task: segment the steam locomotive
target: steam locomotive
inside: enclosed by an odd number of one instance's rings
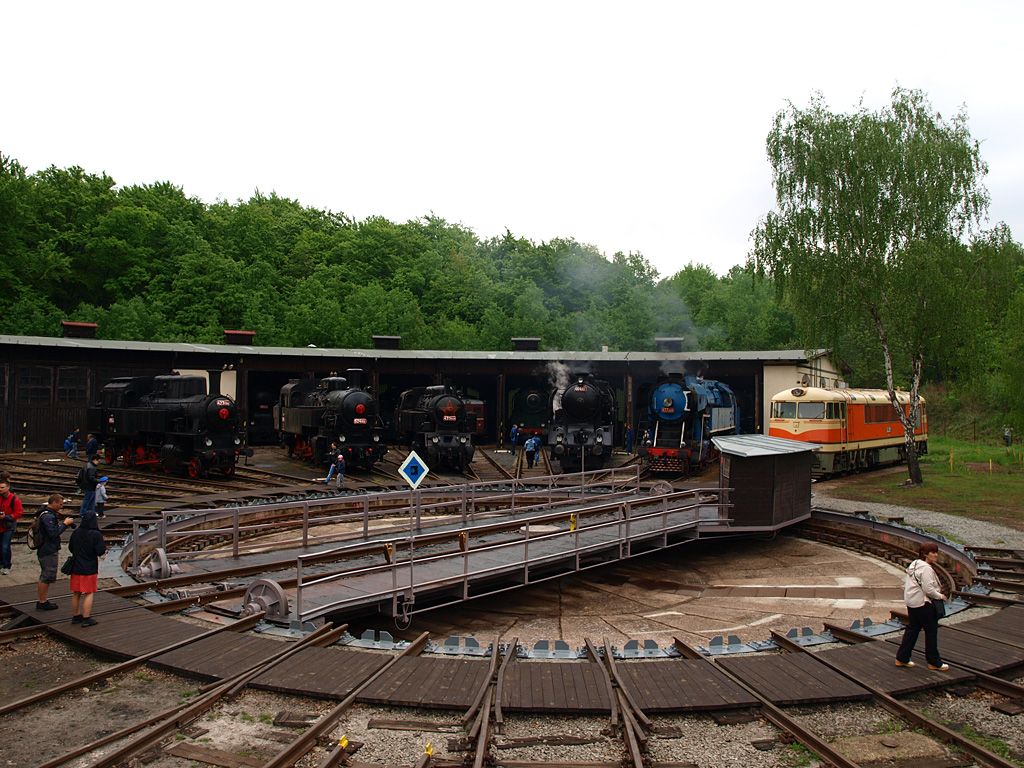
[[[694,375],[670,375],[659,379],[647,396],[647,419],[641,423],[643,437],[638,452],[650,470],[655,471],[688,473],[705,467],[719,456],[711,441],[711,436],[736,433],[739,422],[739,412],[733,391],[726,384]]]
[[[603,468],[612,454],[615,405],[614,391],[607,382],[587,374],[577,376],[575,382],[560,390],[553,390],[551,397],[552,422],[548,434],[548,441],[554,459],[559,462],[561,472],[572,472]]]
[[[472,436],[476,429],[476,416],[468,413],[465,402],[457,390],[449,385],[435,385],[424,387],[416,387],[403,391],[396,409],[395,428],[398,440],[419,453],[430,467],[445,466],[463,471],[469,466],[474,454]]]
[[[215,470],[226,476],[234,475],[238,454],[252,455],[251,449],[243,447],[238,410],[232,397],[216,393],[220,386],[220,371],[210,371],[210,395],[205,377],[193,375],[168,375],[114,378],[102,387],[100,404],[87,410],[87,426],[100,442],[105,460],[109,464],[118,459],[131,466],[156,465],[168,472],[185,470],[190,477],[197,478]]]
[[[273,410],[274,420],[288,454],[321,465],[330,463],[337,451],[345,455],[347,466],[369,469],[387,453],[376,396],[361,386],[363,370],[349,369],[346,377],[330,376],[317,381],[313,379],[293,379],[281,388],[279,399]]]
[[[547,432],[551,418],[550,400],[551,396],[548,391],[535,388],[518,389],[513,393],[509,416],[509,426],[515,423],[518,427],[518,442],[522,445],[530,436],[544,436]]]

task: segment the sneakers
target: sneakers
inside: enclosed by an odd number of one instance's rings
[[[903,667],[912,668],[916,666],[914,661],[903,662],[896,659],[895,666],[899,667]]]
[[[79,614],[77,615],[72,616],[71,621],[72,624],[80,624],[83,620],[83,616]]]
[[[80,625],[84,627],[93,626],[99,623],[94,619],[90,617],[81,619]]]
[[[47,600],[46,602],[36,602],[36,610],[54,610],[58,609],[58,605]]]
[[[0,568],[0,575],[9,575],[10,573],[10,569],[8,568]]]
[[[939,671],[948,671],[950,668],[947,663],[944,663],[938,666],[930,664],[928,666],[928,670]]]

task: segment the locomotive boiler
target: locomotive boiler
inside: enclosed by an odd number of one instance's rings
[[[184,470],[192,478],[203,476],[212,470],[227,476],[234,475],[238,455],[252,455],[251,449],[242,446],[242,432],[236,403],[227,395],[219,394],[220,371],[210,371],[209,395],[206,378],[194,375],[168,375],[114,378],[102,387],[100,404],[87,410],[88,429],[100,440],[104,457],[108,465],[118,459],[131,466],[158,466],[168,472]]]
[[[647,416],[642,424],[641,443],[638,452],[651,471],[689,473],[705,468],[719,456],[711,440],[712,435],[736,434],[739,422],[739,413],[734,393],[726,384],[689,374],[668,376],[660,379],[647,395]]]
[[[377,399],[373,393],[361,386],[362,369],[348,369],[347,377],[333,376],[320,379],[294,379],[282,387],[278,402],[274,407],[274,420],[289,455],[320,465],[329,464],[339,452],[344,454],[347,466],[369,469],[387,453]]]
[[[572,472],[603,468],[610,458],[613,448],[615,405],[614,391],[607,382],[586,374],[576,376],[575,381],[563,389],[555,389],[551,396],[551,410],[553,414],[548,436],[548,442],[553,459],[557,461],[562,472]]]
[[[424,458],[429,467],[444,466],[463,471],[469,466],[474,454],[473,435],[476,429],[476,415],[471,417],[459,392],[449,385],[435,385],[424,387],[415,387],[402,392],[396,411],[395,428],[399,441],[413,449]]]

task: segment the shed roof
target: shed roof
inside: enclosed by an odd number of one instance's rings
[[[712,441],[719,450],[723,453],[745,457],[765,456],[785,454],[819,450],[822,446],[816,443],[797,441],[757,434],[740,435],[713,437]]]
[[[518,351],[506,350],[484,351],[367,349],[264,346],[134,341],[8,335],[0,335],[0,345],[18,345],[56,348],[218,354],[260,356],[291,356],[312,358],[423,359],[479,360],[598,361],[618,362],[635,361],[757,361],[769,363],[796,363],[816,359],[828,354],[828,350],[711,351],[675,352],[624,351],[620,352],[574,351]]]

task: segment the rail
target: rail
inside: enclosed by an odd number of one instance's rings
[[[408,533],[398,537],[374,539],[372,554],[363,543],[355,543],[322,552],[302,554],[296,558],[295,617],[303,621],[358,606],[390,601],[393,615],[404,619],[415,613],[557,577],[605,564],[608,558],[597,555],[611,551],[618,560],[697,538],[701,522],[727,522],[726,505],[719,500],[718,489],[696,489],[653,496],[632,496],[523,515],[517,517],[420,534],[411,514]],[[367,555],[384,562],[354,563],[353,568],[325,575],[309,572],[309,564],[358,557],[364,562]],[[459,597],[415,610],[416,597],[459,586]],[[485,579],[512,575],[520,580],[513,586],[480,585]],[[330,591],[320,589],[316,606],[307,607],[314,590],[332,584]],[[470,592],[475,581],[479,589]]]
[[[247,522],[253,515],[287,511],[301,513],[301,525],[296,523],[303,547],[336,539],[336,535],[318,537],[311,534],[311,529],[362,520],[362,539],[369,539],[369,521],[374,517],[393,516],[409,509],[418,518],[425,514],[458,513],[462,522],[475,519],[481,509],[492,511],[495,505],[512,512],[525,504],[530,508],[542,496],[551,504],[554,499],[594,493],[595,488],[608,486],[640,490],[640,473],[637,468],[605,470],[497,482],[481,482],[409,491],[392,491],[304,500],[196,510],[164,510],[153,526],[141,521],[133,521],[133,531],[125,551],[130,554],[130,568],[137,570],[148,553],[157,548],[163,550],[168,560],[202,558],[201,552],[174,552],[177,545],[198,535],[230,537],[232,557],[259,549],[265,545],[244,545],[242,536],[281,531],[281,521],[276,518],[261,522]],[[347,508],[338,514],[317,514],[321,509],[343,505]],[[440,502],[423,504],[423,497],[444,496]]]

